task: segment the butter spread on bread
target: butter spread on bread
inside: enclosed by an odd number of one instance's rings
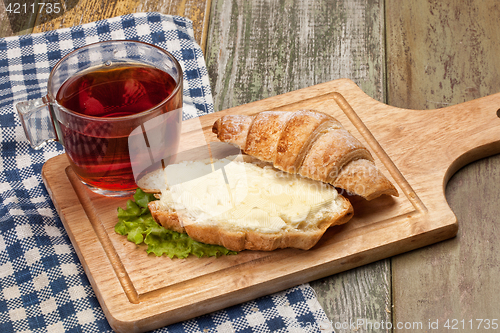
[[[372,154],[334,118],[327,114],[310,110],[301,110],[296,112],[278,111],[264,111],[252,116],[240,115],[226,115],[217,120],[214,124],[212,130],[220,141],[234,144],[239,147],[243,152],[260,160],[272,163],[277,169],[327,183],[369,200],[376,198],[384,194],[398,196],[398,191],[393,185],[380,171],[375,165]]]
[[[154,219],[166,228],[186,233],[194,239],[204,243],[221,245],[230,250],[239,251],[246,249],[268,251],[280,248],[292,247],[302,249],[308,249],[315,245],[327,229],[331,226],[347,222],[352,216],[352,207],[349,201],[339,194],[333,186],[297,175],[283,172],[262,163],[250,163],[227,158],[210,163],[203,161],[189,161],[167,166],[163,172],[165,179],[164,183],[155,186],[155,182],[164,182],[158,176],[150,176],[150,182],[143,187],[163,187],[159,201],[150,202],[150,209]]]

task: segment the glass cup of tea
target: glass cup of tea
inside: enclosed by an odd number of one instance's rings
[[[136,181],[150,168],[156,168],[176,153],[180,138],[183,98],[183,76],[180,64],[170,53],[153,45],[136,41],[119,40],[94,43],[78,49],[68,54],[58,62],[52,70],[48,80],[47,95],[39,99],[21,102],[16,105],[26,135],[34,149],[39,149],[49,141],[58,141],[63,145],[71,167],[84,184],[97,193],[108,196],[128,196],[137,188]]]

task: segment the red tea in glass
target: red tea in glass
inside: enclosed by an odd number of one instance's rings
[[[60,136],[71,164],[76,173],[86,185],[104,190],[117,191],[125,191],[135,189],[136,185],[131,167],[128,144],[128,137],[131,131],[142,123],[119,121],[152,109],[152,115],[165,113],[178,108],[182,105],[182,90],[176,88],[178,84],[171,75],[157,68],[141,64],[126,63],[108,64],[83,71],[67,79],[58,90],[56,100],[60,105],[74,113],[88,117],[80,123],[74,120],[66,122],[60,121]],[[163,104],[173,93],[178,94]]]
[[[47,94],[43,97],[17,103],[16,107],[26,136],[34,149],[39,149],[49,142],[58,140],[64,147],[72,170],[89,189],[101,195],[117,197],[128,196],[136,190],[136,181],[152,170],[175,158],[180,140],[183,100],[183,72],[179,63],[172,54],[157,46],[143,42],[131,40],[109,40],[86,45],[66,54],[51,70],[47,84]],[[60,176],[65,177],[63,169]]]

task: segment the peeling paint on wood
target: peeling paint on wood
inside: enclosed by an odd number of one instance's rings
[[[208,37],[208,44],[211,50],[206,55],[216,101],[216,109],[220,110],[316,84],[340,78],[349,78],[356,82],[367,94],[380,101],[384,101],[384,51],[383,2],[362,0],[354,1],[252,1],[226,0],[228,1],[214,1],[212,8],[212,20],[217,23],[211,24]]]
[[[500,31],[499,26],[500,4],[497,0],[447,1],[405,1],[389,0],[387,7],[387,80],[390,105],[414,109],[432,109],[456,104],[491,94],[500,91]]]

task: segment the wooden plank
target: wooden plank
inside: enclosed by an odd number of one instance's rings
[[[234,1],[220,0],[213,3],[212,10],[212,23],[210,28],[208,42],[210,46],[207,58],[217,109],[223,109],[339,78],[349,78],[358,84],[367,94],[380,101],[384,101],[383,1],[289,1],[285,2],[261,1]]]
[[[406,1],[389,0],[387,6],[387,83],[389,88],[388,103],[395,106],[414,109],[432,109],[459,103],[495,93],[500,91],[500,61],[498,55],[500,51],[498,21],[500,10],[500,4],[497,0],[445,1],[422,0],[418,1],[404,0]]]
[[[206,58],[213,89],[215,110],[220,110],[338,78],[346,77],[355,81],[368,95],[380,101],[385,100],[384,87],[384,52],[383,1],[290,1],[284,2],[262,1],[236,1],[221,0],[213,1]],[[367,318],[374,321],[390,320],[390,313],[374,309],[384,309],[391,303],[390,270],[389,261],[382,261],[312,283],[320,301],[330,320],[334,322],[345,322],[355,318]]]
[[[329,277],[312,282],[311,285],[317,293],[318,298],[329,318],[338,332],[347,332],[351,329],[344,329],[347,327],[352,328],[351,323],[360,324],[358,328],[357,332],[362,332],[366,331],[358,320],[362,320],[373,325],[376,323],[386,323],[391,321],[391,296],[390,259],[386,259]],[[368,332],[382,332],[386,330],[373,329]]]
[[[139,12],[158,12],[163,14],[183,16],[193,21],[193,25],[195,40],[203,47],[205,46],[206,30],[208,24],[210,4],[210,0],[111,0],[107,1],[95,0],[67,0],[66,2],[71,1],[71,9],[66,11],[61,16],[49,15],[45,12],[37,18],[37,22],[33,32],[38,32],[73,26],[122,15]]]
[[[452,177],[446,189],[447,200],[458,218],[460,228],[456,239],[396,257],[392,261],[393,272],[394,322],[425,322],[439,320],[441,331],[447,319],[466,320],[465,332],[482,331],[485,327],[471,329],[467,324],[470,319],[477,325],[479,319],[500,317],[500,302],[494,295],[499,295],[500,251],[496,237],[498,233],[500,188],[500,157],[496,155],[471,164],[462,169]],[[480,1],[403,1],[389,0],[387,4],[387,32],[388,100],[391,105],[420,109],[437,108],[500,92],[500,57],[498,18],[500,14],[500,4],[496,0]],[[410,332],[413,330],[396,330],[396,332]]]
[[[33,8],[27,7],[17,6],[13,4],[31,3],[29,1],[23,1],[25,2],[8,0],[6,1],[0,1],[0,37],[5,37],[30,33],[36,18],[36,10],[34,6]]]

